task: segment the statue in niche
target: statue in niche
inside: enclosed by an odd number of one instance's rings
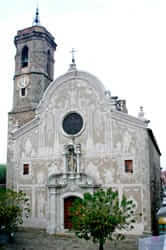
[[[75,149],[73,145],[68,145],[67,159],[68,165],[67,163],[68,167],[68,171],[71,172],[76,172],[77,170],[77,157],[75,151]]]

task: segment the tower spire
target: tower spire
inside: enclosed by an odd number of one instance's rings
[[[33,26],[38,25],[40,25],[39,10],[38,6],[36,9],[35,17],[33,21]]]

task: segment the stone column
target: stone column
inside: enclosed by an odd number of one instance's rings
[[[77,166],[76,172],[79,173],[80,173],[80,161],[81,149],[81,145],[80,144],[76,144],[75,151],[76,155],[76,159],[77,163],[76,162]]]
[[[49,201],[48,216],[48,221],[47,232],[50,234],[54,234],[56,231],[56,211],[57,213],[56,208],[56,189],[53,187],[48,187],[49,189]]]

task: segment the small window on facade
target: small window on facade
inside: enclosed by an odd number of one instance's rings
[[[21,96],[24,97],[26,96],[26,88],[21,88]]]
[[[26,46],[24,46],[23,50],[22,48],[21,61],[21,67],[24,68],[22,67],[27,67],[28,65],[28,47]]]
[[[133,173],[133,161],[131,160],[125,160],[125,172],[128,173]]]
[[[29,175],[29,165],[30,164],[27,163],[23,164],[23,175]]]

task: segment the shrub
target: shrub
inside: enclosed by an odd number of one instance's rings
[[[13,232],[14,232],[18,229],[16,228],[23,223],[23,216],[28,217],[30,212],[28,199],[26,198],[26,194],[21,191],[17,192],[14,191],[9,189],[6,190],[0,189],[0,231]]]

